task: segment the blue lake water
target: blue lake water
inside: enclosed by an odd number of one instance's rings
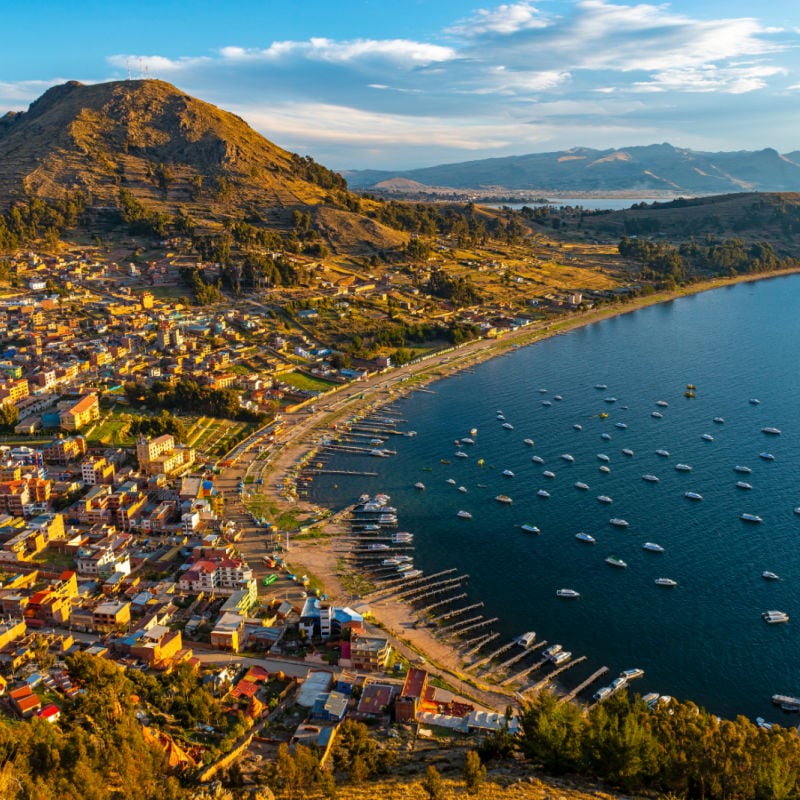
[[[470,575],[467,590],[472,601],[485,601],[484,616],[501,618],[493,627],[506,641],[528,629],[588,660],[563,676],[566,686],[574,686],[600,666],[608,665],[611,678],[624,668],[641,667],[647,672],[634,688],[689,699],[725,717],[741,713],[790,724],[798,718],[783,715],[769,703],[772,693],[800,694],[800,516],[793,512],[800,503],[800,315],[800,276],[788,276],[723,288],[611,318],[521,349],[431,385],[434,394],[417,392],[393,404],[417,437],[392,437],[398,455],[384,459],[339,454],[329,465],[380,472],[378,478],[319,476],[312,486],[312,500],[340,508],[364,492],[387,492],[400,513],[400,529],[415,532],[415,565],[429,574],[452,566]],[[785,610],[792,618],[788,624],[768,625],[760,617],[768,609]],[[581,592],[580,600],[556,599],[556,590],[567,586]],[[626,560],[628,569],[617,569],[603,562],[612,553]],[[524,533],[518,526],[526,521],[541,528],[540,536]],[[475,445],[453,445],[476,427]],[[761,525],[740,521],[743,511],[763,517]],[[643,551],[646,540],[663,545],[665,553]],[[583,530],[597,539],[593,546],[574,539]],[[678,581],[673,589],[654,585],[659,576]],[[629,520],[627,530],[609,525],[612,516]],[[601,473],[600,453],[608,455],[611,473]],[[499,492],[514,499],[509,507],[493,500]],[[505,430],[496,415],[500,409],[514,430]],[[469,490],[465,495],[446,482],[451,477]],[[459,508],[472,512],[471,521],[455,517]],[[779,574],[778,582],[763,579],[764,569]],[[752,468],[750,476],[734,472],[736,464]],[[736,489],[737,479],[752,483],[752,490]],[[778,427],[782,435],[763,434],[763,427]],[[685,491],[701,493],[702,501],[686,499]],[[692,472],[675,471],[677,463],[691,464]],[[689,383],[697,387],[693,398],[683,396]],[[597,502],[600,494],[613,498],[611,506]],[[657,475],[659,483],[644,482],[643,474]],[[467,451],[469,459],[454,458],[457,448]],[[589,492],[576,489],[576,480],[590,485]],[[536,495],[541,487],[551,492],[547,500]],[[412,487],[417,480],[426,484],[424,493]]]
[[[520,209],[526,206],[531,208],[543,205],[581,207],[588,210],[623,210],[631,208],[634,204],[660,202],[667,202],[671,199],[663,197],[659,198],[645,197],[638,198],[612,197],[586,197],[582,198],[564,197],[552,197],[545,195],[546,203],[538,202],[518,203],[484,204],[494,208],[505,207],[515,209]]]

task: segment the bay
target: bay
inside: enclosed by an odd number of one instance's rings
[[[535,201],[524,203],[514,203],[480,204],[495,208],[505,207],[518,210],[526,206],[530,208],[547,205],[558,207],[564,206],[579,207],[589,210],[624,210],[643,202],[649,204],[655,202],[667,202],[676,198],[663,197],[659,198],[649,197],[585,197],[581,198],[567,197],[551,197],[545,196],[547,202]]]
[[[403,530],[415,532],[415,565],[429,573],[453,567],[469,574],[469,601],[485,601],[484,616],[501,618],[492,626],[506,641],[528,629],[588,660],[562,677],[569,688],[604,664],[612,677],[624,668],[642,667],[646,676],[632,687],[691,700],[722,716],[758,715],[790,725],[798,721],[771,706],[772,693],[800,695],[800,516],[793,511],[800,503],[800,372],[798,365],[800,275],[734,285],[623,314],[523,348],[438,382],[393,404],[416,437],[391,437],[396,457],[379,459],[337,454],[330,467],[377,470],[379,477],[319,476],[312,485],[311,499],[339,509],[363,492],[391,494]],[[767,626],[760,613],[773,608],[791,615],[789,624]],[[580,600],[557,599],[555,590],[566,587],[580,591]],[[612,553],[627,561],[628,569],[612,568],[603,560]],[[641,549],[646,540],[663,545],[664,554]],[[454,445],[476,427],[475,445]],[[658,576],[678,581],[673,589],[654,585]],[[596,538],[594,546],[574,539],[580,530]],[[741,521],[744,512],[762,516],[760,525]],[[539,536],[520,531],[523,522],[540,527]],[[601,472],[598,454],[608,455],[609,474]],[[628,520],[627,530],[610,525],[612,516]],[[513,498],[509,507],[493,500],[501,492]],[[465,495],[446,482],[449,477],[469,490]],[[470,521],[455,517],[459,508],[473,513]],[[779,581],[763,579],[764,569],[779,574]],[[691,473],[674,470],[677,462],[692,466]],[[735,487],[743,478],[754,486],[750,491]],[[737,474],[735,465],[749,466],[751,475]],[[687,490],[701,494],[702,501],[686,499]],[[610,506],[597,501],[601,493],[614,499]],[[781,435],[764,434],[763,427],[780,428]],[[578,480],[591,486],[589,492],[574,488]],[[454,458],[456,449],[467,451],[469,459]],[[687,384],[695,385],[694,397],[685,397]],[[499,410],[514,430],[502,428]],[[642,480],[645,473],[659,477],[658,483]],[[547,500],[536,495],[542,487],[551,493]]]

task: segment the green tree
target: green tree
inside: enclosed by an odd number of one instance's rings
[[[426,793],[430,800],[441,800],[444,796],[444,787],[442,779],[438,771],[435,766],[429,764],[422,782],[422,788]]]
[[[480,787],[486,776],[486,767],[482,763],[478,752],[470,749],[466,753],[464,765],[464,778],[467,789],[474,792]]]

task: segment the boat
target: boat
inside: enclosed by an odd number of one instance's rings
[[[449,464],[451,463],[449,459],[445,459],[444,458],[440,459],[440,461],[441,464]]]
[[[677,471],[681,471],[688,472],[692,470],[692,467],[689,465],[681,463],[678,464],[674,466]]]
[[[388,457],[388,453],[381,449],[375,448],[370,450],[369,451],[369,455],[375,457]]]
[[[611,518],[609,521],[610,524],[616,527],[628,528],[629,522],[627,520],[620,518]]]
[[[611,682],[610,687],[613,691],[618,691],[626,687],[628,681],[624,676],[620,675]]]
[[[403,563],[396,567],[396,572],[401,573],[409,572],[413,570],[413,564]]]
[[[504,469],[506,470],[503,470],[502,475],[506,477],[514,477],[514,472],[508,469]]]
[[[562,401],[563,400],[563,396],[558,394],[556,395],[554,395],[554,400],[558,401]]]
[[[658,455],[662,457],[668,457],[671,455],[670,454],[667,450],[663,449],[658,449],[654,452]]]
[[[603,391],[608,389],[608,387],[606,384],[602,384],[598,383],[600,384],[596,384],[594,388],[598,390],[603,390]]]
[[[762,578],[769,580],[780,580],[779,576],[775,573],[771,571],[766,570],[762,572]]]
[[[512,504],[512,499],[508,496],[504,494],[500,494],[495,497],[496,501],[503,504]]]
[[[616,424],[615,422],[615,427],[619,428],[620,429],[627,429],[627,424],[623,422],[617,422]]]
[[[544,498],[548,498],[551,496],[549,492],[548,491],[543,489],[538,489],[537,493],[538,496]]]
[[[630,668],[624,670],[620,673],[620,677],[624,678],[628,681],[639,678],[644,676],[644,670],[640,668]]]
[[[714,441],[714,437],[710,434],[706,433],[704,433],[701,438],[706,441],[710,441],[708,442]]]
[[[562,651],[563,647],[561,644],[556,643],[547,648],[542,652],[542,656],[549,659],[558,653]]]
[[[763,717],[758,716],[755,720],[757,726],[762,729],[768,731],[772,730],[775,724],[767,722]]]
[[[794,508],[794,513],[800,515],[800,506]]]
[[[532,460],[534,464],[544,464],[544,459],[540,456],[531,456],[531,462]]]
[[[702,495],[696,492],[692,491],[687,491],[684,496],[688,499],[699,501],[703,499]]]
[[[760,404],[761,401],[757,398],[750,398],[749,403],[752,405],[756,405]]]
[[[568,453],[561,454],[561,458],[565,461],[569,463],[574,463],[575,459],[572,455]]]
[[[451,485],[455,485],[456,483],[455,479],[451,478],[446,479],[446,483]]]
[[[528,523],[525,523],[519,526],[524,531],[529,533],[538,534],[540,533],[540,529],[536,526]]]
[[[385,551],[390,549],[389,545],[384,543],[373,543],[368,545],[368,550],[375,551]]]
[[[621,452],[625,455],[631,457],[634,455],[634,451],[632,449],[628,448],[623,448]]]
[[[600,454],[597,454],[597,459],[604,462],[610,462],[610,457],[606,454],[602,453],[598,453]]]
[[[642,476],[642,480],[649,482],[659,482],[659,478],[656,476],[652,474],[646,474]]]
[[[529,438],[524,438],[523,443],[527,445],[532,447],[535,443],[533,439]]]
[[[462,519],[472,519],[472,515],[469,511],[459,510],[456,516]]]
[[[763,521],[760,516],[748,513],[743,513],[739,516],[741,520],[754,523],[759,523]]]
[[[581,541],[592,544],[596,543],[596,539],[588,533],[580,532],[575,535],[575,538]]]
[[[737,488],[742,489],[749,490],[753,488],[751,484],[747,482],[743,481],[739,481],[735,484]]]
[[[530,631],[522,634],[514,639],[514,643],[515,642],[526,648],[530,647],[534,643],[536,636],[536,632]]]
[[[575,428],[576,431],[582,431],[583,429],[583,425],[579,425],[577,422],[571,427]]]
[[[589,485],[583,482],[579,481],[574,484],[575,488],[585,491],[590,489]]]
[[[666,550],[662,546],[656,543],[652,542],[644,542],[643,549],[653,552],[663,553]]]
[[[458,458],[462,458],[464,459],[468,458],[468,455],[464,452],[459,450],[455,452],[454,456]]]
[[[767,452],[763,452],[759,454],[759,457],[764,460],[771,461],[775,460],[775,456],[771,453]]]
[[[666,401],[662,400],[658,400],[655,404],[660,407],[668,407],[669,403]]]
[[[604,397],[604,402],[609,403],[613,403],[617,402],[617,401],[616,397],[606,397],[605,399]]]
[[[610,441],[612,437],[609,433],[601,433],[601,439],[608,441]]]
[[[598,415],[600,419],[607,419],[609,415],[608,414],[607,412],[602,412]]]
[[[713,422],[719,424],[724,424],[725,421],[723,417],[713,417]]]
[[[506,429],[507,430],[513,430],[513,426],[511,423],[505,422],[502,424],[502,428]]]
[[[485,459],[481,458],[476,462],[479,467],[483,467],[485,463]]]
[[[663,414],[657,411],[653,411],[652,413],[651,411],[651,417],[659,419],[663,418]]]
[[[611,468],[609,466],[605,465],[601,465],[599,468],[600,471],[605,473],[607,474],[611,472]]]
[[[458,487],[458,491],[462,493],[466,493],[468,492],[467,488],[462,485]]]
[[[474,439],[473,439],[469,437],[463,437],[460,441],[464,444],[473,445],[475,444]]]
[[[627,568],[627,563],[616,555],[611,555],[605,558],[605,562],[610,565],[621,568]]]
[[[749,467],[741,465],[737,465],[734,467],[734,471],[744,474],[749,474],[753,471]]]
[[[566,662],[572,657],[572,653],[569,651],[561,651],[550,658],[551,663],[557,666]]]
[[[420,490],[424,490],[425,489],[425,485],[423,482],[419,481],[414,484],[415,488],[416,488]]]
[[[593,694],[592,699],[597,702],[601,701],[613,693],[609,686],[605,686],[601,687]]]
[[[573,589],[567,588],[557,589],[556,595],[557,597],[566,598],[580,598],[580,593]]]
[[[473,428],[471,429],[470,430],[470,435],[472,436],[476,436],[478,432],[477,428]]]
[[[549,400],[545,400],[541,402],[542,406],[548,407],[552,406],[552,402]]]
[[[406,572],[401,576],[406,580],[420,577],[423,573],[423,571],[419,569],[413,569]]]
[[[784,623],[789,621],[789,615],[785,612],[777,610],[769,610],[762,613],[762,619],[769,624]]]
[[[556,477],[554,472],[553,472],[549,470],[546,470],[542,472],[543,476],[550,479],[554,479]]]
[[[540,388],[539,391],[540,393],[545,394],[548,392],[548,389],[544,388]]]
[[[504,414],[500,411],[498,411],[496,417],[496,419],[500,421],[504,421],[506,419],[505,418]]]
[[[397,557],[392,557],[381,560],[381,566],[397,566],[401,563]]]
[[[613,502],[611,497],[610,497],[606,495],[601,495],[597,497],[598,501],[605,504],[610,504]]]
[[[670,578],[663,577],[655,579],[654,583],[659,586],[672,587],[676,586],[677,582]]]

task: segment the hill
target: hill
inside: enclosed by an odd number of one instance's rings
[[[360,200],[350,193],[342,177],[309,159],[289,152],[268,141],[237,116],[188,95],[159,80],[135,80],[86,85],[73,81],[51,88],[24,112],[7,114],[0,119],[0,210],[15,201],[31,197],[60,201],[81,192],[91,207],[104,208],[118,206],[121,188],[152,212],[173,214],[180,210],[199,223],[215,229],[223,218],[241,218],[279,228],[290,226],[293,210],[311,214],[311,225],[323,227],[333,250],[374,250],[398,245],[404,237],[359,215]]]
[[[504,190],[561,193],[667,192],[671,194],[714,194],[742,191],[800,191],[800,162],[797,152],[784,156],[773,149],[715,153],[678,148],[666,144],[603,150],[576,148],[569,150],[471,161],[403,171],[352,171],[343,173],[352,188],[386,190],[396,193],[404,191],[396,179],[403,179],[427,186],[500,193]]]

